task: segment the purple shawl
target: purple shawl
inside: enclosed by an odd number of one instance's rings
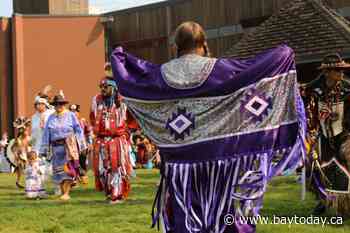
[[[146,133],[159,147],[163,162],[162,180],[160,189],[156,197],[157,213],[154,213],[154,222],[161,217],[166,231],[172,230],[175,226],[167,216],[165,206],[167,201],[165,195],[170,192],[184,219],[184,232],[201,232],[211,228],[211,232],[224,232],[227,227],[222,221],[222,216],[231,212],[236,217],[248,215],[257,215],[262,203],[262,199],[268,181],[275,175],[294,170],[301,163],[305,149],[304,143],[305,133],[305,112],[298,88],[293,50],[286,46],[281,46],[246,60],[205,58],[195,55],[187,55],[173,60],[163,65],[156,65],[133,56],[118,48],[112,53],[112,67],[119,91],[128,107]],[[236,231],[241,232],[254,232],[254,227],[240,227],[236,223]],[[193,208],[192,202],[199,202],[202,208]]]

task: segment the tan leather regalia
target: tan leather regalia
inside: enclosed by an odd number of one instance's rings
[[[14,128],[17,130],[17,137],[11,140],[10,140],[9,144],[7,148],[7,157],[10,162],[15,168],[20,170],[24,170],[26,164],[27,158],[27,153],[31,151],[32,148],[30,136],[24,136],[23,134],[25,130],[29,127],[30,127],[31,123],[30,119],[29,119],[25,117],[18,117],[13,123]]]

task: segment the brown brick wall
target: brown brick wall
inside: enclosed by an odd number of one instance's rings
[[[48,17],[32,16],[17,16],[14,17],[14,38],[16,45],[14,49],[14,67],[15,112],[16,116],[21,115],[25,115],[29,116],[34,113],[33,102],[36,95],[42,88],[49,84],[53,86],[57,93],[59,89],[63,90],[68,100],[74,103],[81,104],[82,108],[82,114],[87,118],[91,102],[92,96],[98,92],[98,82],[103,77],[104,54],[104,31],[98,17],[70,17],[52,16]]]
[[[11,24],[10,19],[4,18],[0,18],[0,133],[7,132],[11,133],[12,111],[12,105],[13,101],[12,98],[13,94],[12,89],[12,75],[11,77],[12,72],[11,51]]]

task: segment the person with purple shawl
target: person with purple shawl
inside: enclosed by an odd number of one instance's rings
[[[243,60],[210,58],[204,30],[195,22],[185,22],[178,27],[175,34],[175,41],[177,48],[177,58],[162,65],[157,65],[132,56],[119,47],[114,50],[111,58],[112,68],[120,93],[130,112],[135,116],[144,132],[159,148],[162,160],[161,180],[152,211],[153,219],[153,226],[160,223],[164,232],[175,233],[213,232],[218,233],[246,233],[255,232],[255,225],[250,222],[241,221],[242,216],[258,216],[267,183],[274,175],[293,170],[301,164],[305,150],[305,112],[298,88],[293,50],[285,45],[265,52],[252,59]],[[225,217],[229,213],[236,219],[235,224],[225,224]]]

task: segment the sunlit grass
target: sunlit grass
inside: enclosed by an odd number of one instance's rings
[[[90,178],[89,186],[75,188],[72,193],[72,200],[67,203],[63,203],[51,196],[48,200],[43,200],[33,201],[25,199],[23,192],[15,188],[15,179],[13,175],[4,174],[0,174],[0,233],[7,233],[123,233],[127,232],[136,233],[147,233],[158,232],[150,227],[151,220],[150,216],[154,193],[157,185],[159,174],[158,170],[137,170],[137,178],[133,179],[132,192],[128,201],[117,205],[112,206],[106,203],[103,193],[94,192],[93,185],[93,180]],[[270,185],[267,193],[265,197],[264,207],[260,213],[265,216],[310,216],[313,207],[316,203],[312,195],[308,193],[306,201],[300,202],[300,185],[297,184],[294,177],[277,177]],[[296,232],[318,233],[322,232],[333,233],[350,232],[350,222],[346,222],[344,226],[328,226],[324,227],[316,225],[258,225],[257,232],[265,233]],[[53,192],[50,186],[48,191]]]

